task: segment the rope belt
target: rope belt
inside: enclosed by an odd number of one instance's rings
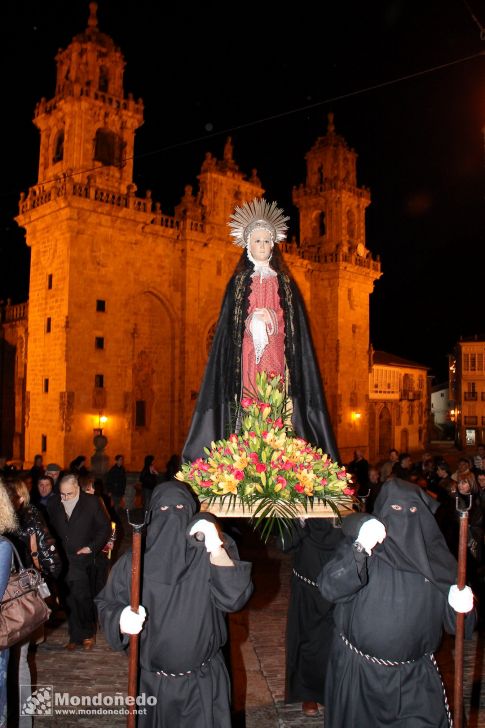
[[[421,657],[417,658],[403,661],[397,661],[384,659],[375,657],[368,654],[364,653],[356,647],[350,643],[346,637],[340,632],[340,636],[343,641],[352,651],[371,662],[377,664],[390,667],[395,666],[405,665],[414,663],[423,658]],[[433,660],[430,653],[426,653],[422,656],[429,656]]]
[[[423,658],[417,658],[412,660],[402,661],[398,661],[386,660],[369,655],[364,653],[349,642],[345,636],[340,632],[340,636],[344,643],[354,652],[360,656],[373,663],[388,667],[412,664]],[[447,698],[445,687],[435,658],[433,653],[425,653],[422,657],[428,657],[435,668],[438,674],[441,684],[443,695],[444,704],[449,726],[449,728],[453,728],[453,720],[449,704]]]
[[[297,577],[304,582],[309,584],[317,588],[318,588],[318,584],[314,581],[300,574],[293,568],[293,574]]]
[[[190,675],[206,665],[210,662],[210,658],[205,661],[197,668],[183,672],[171,673],[173,672],[167,672],[161,669],[154,673],[158,676],[171,677],[173,678],[182,677]]]

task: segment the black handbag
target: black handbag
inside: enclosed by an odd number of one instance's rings
[[[44,591],[46,586],[42,576],[35,568],[24,568],[17,550],[13,544],[9,541],[12,548],[12,571],[0,605],[0,649],[5,649],[28,637],[32,632],[47,621],[51,612],[41,595]]]

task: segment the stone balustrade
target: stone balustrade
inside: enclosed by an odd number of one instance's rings
[[[151,224],[169,229],[178,230],[182,227],[183,221],[173,216],[162,214],[159,203],[155,203],[155,213],[151,212],[154,204],[149,190],[147,190],[145,198],[136,197],[134,193],[134,187],[129,185],[127,193],[121,193],[99,187],[94,182],[90,175],[87,182],[75,182],[72,176],[66,175],[50,183],[48,187],[44,185],[36,185],[30,188],[27,196],[21,192],[19,204],[19,214],[24,214],[56,199],[74,197],[92,201],[114,207],[126,209],[154,215],[150,220]],[[203,222],[187,219],[185,224],[189,232],[204,233],[206,229]]]
[[[370,192],[368,188],[364,187],[357,187],[353,184],[347,183],[339,179],[334,180],[325,180],[323,184],[314,186],[310,186],[302,184],[298,186],[293,187],[293,197],[294,201],[298,200],[304,197],[321,195],[325,192],[332,191],[346,191],[350,193],[354,196],[363,199],[370,200]]]
[[[139,115],[143,115],[143,103],[141,100],[135,101],[130,93],[126,99],[109,95],[109,94],[75,83],[71,81],[66,81],[62,86],[58,86],[56,90],[56,96],[48,101],[44,96],[36,106],[34,116],[36,117],[50,113],[56,109],[59,102],[64,99],[72,97],[88,97],[112,107],[113,109],[127,111]]]
[[[27,320],[28,312],[28,302],[17,304],[12,304],[8,302],[2,307],[1,314],[1,319],[2,323],[10,323],[23,320]]]

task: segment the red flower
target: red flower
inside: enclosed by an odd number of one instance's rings
[[[347,487],[343,490],[343,494],[351,496],[354,495],[355,491],[355,489],[353,488]]]
[[[256,465],[256,471],[259,473],[265,472],[266,470],[266,465],[258,462]]]
[[[266,431],[262,431],[261,434],[262,438],[265,439],[267,438],[268,434],[268,432]]]
[[[253,452],[252,451],[249,455],[249,459],[255,464],[259,463],[259,457],[257,453]]]
[[[279,416],[274,422],[275,427],[280,428],[284,427],[283,426],[283,422],[281,418]]]
[[[238,436],[234,433],[230,435],[228,439],[229,439],[230,442],[237,442],[238,440]]]
[[[345,471],[339,471],[337,474],[337,478],[341,480],[346,480],[346,475]]]
[[[208,488],[212,486],[212,481],[201,481],[200,484],[201,487]]]
[[[244,479],[245,476],[243,471],[242,470],[234,469],[233,474],[236,479],[240,481]]]
[[[321,481],[321,485],[325,486],[326,485],[327,485],[328,480],[326,479],[328,478],[322,478]]]
[[[244,409],[248,409],[253,405],[254,401],[253,399],[249,398],[242,398],[240,402],[242,408]]]
[[[282,476],[278,476],[276,479],[277,484],[281,484],[282,488],[285,488],[287,484],[287,480],[283,477]]]
[[[252,438],[256,438],[256,433],[254,431],[250,431],[252,432],[249,432],[249,437]]]
[[[294,487],[297,492],[299,493],[303,493],[304,491],[304,487],[301,483],[297,483]]]

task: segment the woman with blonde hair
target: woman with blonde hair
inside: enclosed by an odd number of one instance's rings
[[[4,480],[0,477],[0,596],[3,597],[10,575],[12,559],[12,548],[10,542],[2,536],[5,532],[14,531],[17,526],[17,522],[14,510],[6,489]],[[7,724],[7,671],[9,655],[9,648],[0,651],[0,728],[6,728]]]

